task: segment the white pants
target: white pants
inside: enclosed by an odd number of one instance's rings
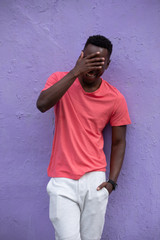
[[[106,208],[108,201],[109,194],[106,188],[103,188],[97,192],[96,188],[102,183],[106,181],[105,172],[98,171],[94,172],[87,173],[78,180],[74,180],[66,178],[51,178],[47,186],[47,191],[50,197],[49,214],[50,219],[54,227],[56,240],[100,240],[102,233],[104,224]]]

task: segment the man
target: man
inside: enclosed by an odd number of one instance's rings
[[[47,186],[47,190],[50,197],[50,205],[49,214],[55,230],[56,240],[100,240],[103,229],[106,208],[109,195],[117,186],[117,180],[123,161],[125,150],[125,145],[126,125],[130,124],[130,120],[126,102],[122,94],[115,88],[101,78],[101,76],[108,67],[110,62],[110,56],[112,52],[112,44],[110,40],[100,35],[96,35],[88,38],[84,48],[74,68],[69,72],[56,72],[49,77],[44,88],[37,101],[37,106],[40,111],[44,112],[54,106],[55,116],[55,132],[51,157],[48,169],[48,174],[51,178]],[[109,121],[112,127],[112,139],[109,180],[107,182],[105,177],[106,165],[106,159],[103,150],[103,138],[102,131]]]

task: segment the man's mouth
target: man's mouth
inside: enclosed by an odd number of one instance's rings
[[[89,71],[91,72],[86,73],[86,76],[91,77],[92,77],[92,78],[97,76],[97,72],[93,71]]]

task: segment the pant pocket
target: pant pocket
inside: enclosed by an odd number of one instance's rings
[[[50,191],[51,185],[51,179],[50,179],[46,187],[46,190],[48,194],[52,191]]]
[[[108,198],[109,196],[109,190],[108,192],[107,188],[103,187],[102,189],[105,193],[107,196]]]
[[[62,213],[61,215],[60,199],[58,195],[50,195],[49,211],[49,217],[50,219],[54,226],[54,224],[59,224],[60,220]]]

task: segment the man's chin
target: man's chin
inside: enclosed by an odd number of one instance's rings
[[[98,79],[97,78],[89,77],[88,76],[83,78],[83,82],[89,85],[91,85],[95,83]]]
[[[86,86],[91,87],[95,86],[99,81],[100,78],[93,78],[85,77],[87,78],[83,78],[83,82]]]
[[[99,79],[101,75],[96,74],[92,74],[86,73],[87,74],[83,75],[83,81],[89,84],[91,84],[99,80]]]

